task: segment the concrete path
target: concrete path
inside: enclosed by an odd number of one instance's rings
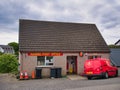
[[[86,79],[86,78],[79,75],[67,75],[67,78],[71,80],[81,80]]]

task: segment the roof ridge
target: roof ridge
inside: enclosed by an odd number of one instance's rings
[[[86,23],[74,22],[70,22],[64,21],[66,22],[58,21],[52,21],[40,20],[36,20],[24,19],[19,19],[19,21],[27,21],[40,22],[44,22],[53,23],[57,23],[70,24],[79,24],[92,25],[96,25],[93,23]]]

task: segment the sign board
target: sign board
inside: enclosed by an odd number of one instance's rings
[[[62,56],[64,54],[62,53],[54,52],[48,53],[50,52],[45,53],[47,52],[37,52],[39,53],[35,52],[37,53],[28,53],[28,56]]]

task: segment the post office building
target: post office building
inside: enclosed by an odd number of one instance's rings
[[[79,23],[59,22],[49,21],[45,21],[27,20],[21,19],[19,23],[19,50],[20,70],[23,71],[27,71],[30,76],[31,74],[31,72],[37,67],[41,67],[42,69],[42,76],[47,77],[51,76],[50,75],[50,68],[53,67],[60,67],[62,70],[62,74],[63,76],[69,74],[80,74],[83,72],[84,68],[84,64],[85,60],[99,57],[104,58],[109,58],[110,51],[106,43],[95,24]]]

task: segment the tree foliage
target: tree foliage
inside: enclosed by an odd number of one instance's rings
[[[109,48],[120,48],[120,45],[116,46],[117,45],[111,45],[113,44],[109,45],[108,44]]]
[[[18,71],[18,61],[15,55],[9,54],[3,54],[1,55],[0,56],[0,73],[12,73],[10,72],[15,73]]]
[[[15,42],[11,42],[9,43],[8,44],[8,45],[13,47],[15,51],[15,55],[19,56],[18,55],[19,48],[19,44]]]
[[[0,52],[0,56],[1,55],[4,53]]]

